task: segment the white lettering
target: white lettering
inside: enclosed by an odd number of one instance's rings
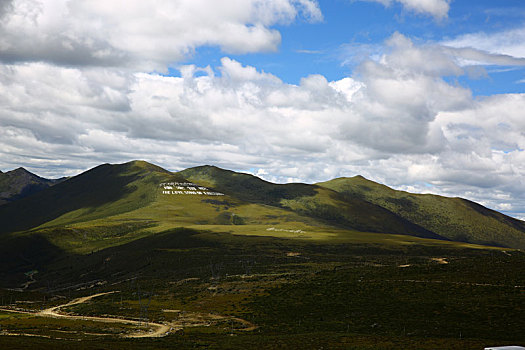
[[[162,189],[163,187],[162,194],[167,195],[179,195],[183,194],[190,195],[197,195],[218,196],[222,196],[225,194],[218,192],[214,192],[205,187],[199,186],[193,183],[187,182],[184,183],[180,182],[169,182],[167,183],[162,183],[159,185]]]

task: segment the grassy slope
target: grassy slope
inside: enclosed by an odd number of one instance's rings
[[[117,165],[103,165],[25,199],[0,207],[0,221],[7,223],[0,228],[0,233],[32,229],[32,233],[20,233],[16,236],[25,237],[38,234],[62,250],[83,254],[122,244],[176,227],[183,227],[244,235],[269,236],[323,242],[362,242],[408,244],[429,244],[428,240],[398,236],[403,235],[424,238],[466,239],[457,235],[470,229],[467,225],[484,225],[494,232],[504,232],[502,228],[509,230],[508,237],[518,236],[520,222],[489,211],[483,215],[485,208],[463,200],[432,196],[419,196],[393,190],[361,178],[333,180],[320,186],[300,184],[276,185],[247,174],[241,174],[209,166],[188,169],[178,173],[172,173],[145,162],[138,161]],[[216,191],[224,192],[226,196],[163,195],[159,183],[168,181],[191,181]],[[494,242],[516,247],[520,241],[502,240],[493,235],[485,239],[466,237],[469,241],[485,243]],[[468,215],[478,215],[477,222],[468,221]],[[432,214],[432,210],[439,212],[439,216]],[[464,221],[454,222],[450,218]]]
[[[444,238],[412,223],[386,209],[358,198],[348,200],[331,190],[313,185],[308,185],[299,183],[282,185],[270,183],[248,174],[241,174],[211,166],[203,166],[185,170],[178,173],[194,182],[204,183],[226,193],[248,202],[269,205],[289,209],[305,217],[315,218],[326,226],[369,232],[377,232],[399,234],[406,234],[418,237],[443,239]]]
[[[523,253],[513,252],[509,255],[497,251],[415,246],[388,247],[369,244],[314,244],[310,242],[262,237],[245,237],[184,229],[176,229],[150,236],[119,246],[80,256],[71,254],[53,263],[47,271],[40,271],[32,287],[71,298],[106,291],[119,290],[118,294],[98,298],[73,310],[84,315],[108,314],[134,318],[140,316],[137,292],[142,291],[143,301],[152,293],[149,315],[156,322],[172,319],[178,315],[163,310],[179,310],[189,314],[193,312],[240,317],[260,327],[252,332],[232,331],[232,323],[185,329],[160,339],[129,340],[107,337],[93,337],[82,332],[105,333],[109,330],[82,327],[79,323],[54,324],[54,320],[5,319],[2,323],[3,329],[48,335],[62,339],[82,339],[82,343],[94,348],[115,348],[109,342],[130,348],[280,348],[453,349],[478,349],[495,344],[502,345],[523,342],[523,292],[514,286],[523,286]],[[42,296],[33,297],[36,302],[17,305],[37,309],[49,306],[49,294],[46,302]],[[5,299],[30,300],[30,296],[5,291]],[[26,346],[39,338],[21,337],[20,341]],[[445,257],[449,264],[438,264],[432,257]],[[47,342],[42,348],[59,347]],[[97,286],[94,282],[102,280],[109,282]],[[93,286],[84,291],[76,289],[88,285]],[[58,346],[66,343],[62,340],[53,340]],[[298,252],[300,256],[289,256],[287,252]],[[376,341],[385,342],[384,346],[378,346]],[[69,330],[74,332],[64,333],[59,330]],[[63,299],[54,302],[64,303]]]
[[[367,242],[385,244],[439,244],[432,241],[396,235],[385,235],[380,233],[409,234],[421,237],[434,238],[418,227],[378,206],[373,205],[359,199],[353,202],[344,200],[335,192],[324,188],[300,184],[284,185],[274,185],[247,174],[240,174],[211,167],[200,167],[174,174],[144,162],[133,162],[120,165],[103,165],[19,203],[28,210],[38,214],[24,228],[33,230],[28,233],[19,233],[15,237],[25,237],[26,246],[31,246],[31,241],[37,235],[44,238],[63,251],[84,254],[123,244],[176,227],[185,227],[216,232],[228,232],[238,235],[280,237],[290,239],[323,242]],[[201,186],[226,193],[226,196],[163,195],[159,183],[167,181],[186,181],[185,177]],[[43,201],[53,204],[48,207],[39,205]]]
[[[209,186],[247,202],[267,204],[268,205],[279,206],[282,199],[292,199],[307,196],[312,196],[316,194],[314,186],[299,183],[282,185],[270,183],[252,175],[225,170],[214,166],[201,166],[182,170],[179,174],[191,181]]]
[[[172,174],[160,168],[145,162],[137,161],[118,165],[104,164],[36,194],[0,207],[0,220],[3,224],[0,228],[0,233],[19,231],[31,229],[41,225],[54,226],[101,218],[133,210],[146,205],[154,200],[158,183],[168,178],[173,178]]]
[[[115,245],[119,245],[144,236],[176,227],[185,227],[237,234],[282,237],[322,241],[362,241],[368,239],[374,242],[393,240],[411,242],[416,240],[394,236],[380,237],[377,233],[399,234],[423,238],[433,238],[499,244],[517,247],[520,239],[501,239],[509,229],[511,238],[522,233],[517,229],[482,213],[483,207],[472,209],[476,204],[462,200],[428,195],[414,195],[397,191],[361,178],[334,180],[321,186],[298,184],[279,185],[270,183],[248,174],[242,174],[209,166],[196,167],[174,174],[146,163],[134,164],[124,169],[117,165],[118,175],[105,176],[128,179],[120,189],[125,195],[114,201],[102,204],[95,208],[84,206],[43,224],[39,230],[55,244],[65,249],[84,253]],[[158,184],[164,181],[190,181],[227,195],[219,197],[183,195],[162,195]],[[488,237],[463,235],[470,230],[476,233],[477,227],[471,228],[466,225],[483,225],[499,235],[492,234]],[[469,216],[477,215],[486,221],[469,222]]]
[[[30,196],[0,207],[0,257],[0,276],[4,281],[20,278],[20,274],[32,269],[41,269],[51,261],[73,251],[87,252],[116,244],[122,244],[139,236],[150,225],[149,221],[132,220],[128,222],[113,222],[108,225],[103,223],[96,225],[97,220],[136,209],[153,201],[159,183],[162,179],[175,177],[170,173],[144,162],[132,162],[119,165],[102,165],[69,180]],[[33,231],[22,232],[29,229]]]
[[[525,248],[525,223],[461,198],[450,198],[427,194],[414,194],[394,190],[388,187],[368,180],[360,176],[350,178],[340,178],[317,184],[320,186],[337,191],[350,200],[354,198],[360,198],[387,209],[416,224],[451,240],[464,241],[483,244],[507,246],[517,248]]]
[[[520,340],[520,324],[502,325],[495,330],[491,320],[501,313],[514,317],[521,313],[519,292],[505,287],[522,283],[514,280],[507,267],[497,274],[503,287],[469,286],[470,279],[476,283],[495,282],[486,275],[486,265],[491,263],[489,250],[459,249],[462,244],[400,235],[360,232],[330,227],[326,218],[318,220],[297,213],[299,205],[318,207],[323,204],[348,208],[345,198],[328,189],[316,188],[313,193],[290,192],[270,183],[265,203],[257,203],[248,190],[236,189],[233,180],[228,189],[203,178],[190,180],[219,190],[244,192],[244,201],[233,194],[218,197],[161,195],[160,182],[182,179],[180,175],[168,173],[143,163],[132,163],[101,171],[103,178],[126,192],[116,200],[100,203],[84,216],[65,213],[30,233],[11,235],[0,248],[0,279],[3,285],[18,286],[28,279],[23,272],[38,270],[36,281],[31,287],[64,294],[85,287],[92,289],[101,281],[107,281],[106,288],[123,290],[125,307],[111,298],[84,306],[83,314],[109,313],[137,318],[136,281],[144,288],[155,292],[150,314],[156,321],[166,318],[165,308],[235,316],[250,320],[259,326],[260,331],[228,337],[229,331],[217,326],[185,331],[162,339],[134,343],[138,348],[166,346],[189,347],[199,344],[209,347],[256,348],[268,347],[268,339],[274,339],[272,347],[281,348],[284,343],[295,349],[300,342],[305,348],[322,346],[347,348],[358,340],[366,348],[374,348],[377,336],[387,343],[400,336],[399,343],[412,342],[411,348],[467,348],[462,340],[454,340],[458,324],[477,349],[486,342],[475,338],[503,341]],[[55,335],[53,328],[81,326],[68,324],[53,326],[40,325],[36,320],[15,320],[4,321],[5,327],[15,330],[28,326],[31,332]],[[446,266],[455,268],[450,273],[424,257],[457,255],[458,266],[455,261]],[[440,280],[456,278],[458,282],[416,284],[411,281],[423,279]],[[271,186],[288,197],[276,204]],[[464,260],[471,255],[469,271],[458,277],[457,271],[464,271]],[[487,308],[502,295],[506,301],[496,308]],[[414,270],[399,269],[398,264],[412,264]],[[476,272],[478,258],[485,259],[481,270]],[[253,280],[238,277],[246,273],[255,275]],[[104,339],[93,339],[93,347],[99,346]],[[365,206],[359,215],[370,215]],[[288,256],[288,252],[299,252],[299,257]],[[194,282],[178,283],[190,277]],[[181,226],[195,229],[172,229]],[[508,256],[495,251],[502,259]],[[81,332],[71,337],[84,337]],[[422,346],[422,341],[435,343]],[[17,255],[24,250],[22,259]]]
[[[0,208],[0,220],[7,223],[0,230],[6,234],[13,231],[32,230],[28,233],[19,232],[14,237],[25,237],[23,242],[28,242],[37,235],[45,238],[56,246],[66,251],[81,253],[88,253],[116,245],[121,245],[142,237],[176,227],[192,227],[222,231],[227,231],[234,226],[243,228],[236,233],[267,233],[266,228],[273,227],[296,230],[320,226],[315,220],[298,215],[288,210],[263,204],[257,204],[230,196],[163,195],[159,183],[175,181],[187,181],[179,174],[174,174],[145,162],[132,162],[119,165],[102,165],[43,192]],[[245,191],[244,193],[255,196],[254,191]],[[199,185],[207,185],[200,180]]]
[[[6,286],[18,286],[27,279],[23,272],[39,270],[31,287],[58,293],[95,293],[96,281],[108,281],[99,288],[123,291],[124,305],[112,296],[83,306],[82,313],[107,313],[135,317],[139,316],[138,287],[154,293],[150,314],[158,322],[169,316],[163,310],[170,309],[238,316],[260,326],[255,332],[237,332],[235,337],[229,336],[231,325],[189,329],[160,339],[130,340],[97,337],[87,348],[193,348],[197,345],[209,348],[399,348],[482,348],[490,343],[506,344],[522,340],[523,291],[513,286],[523,285],[523,255],[486,249],[460,249],[472,245],[407,236],[361,232],[331,227],[328,218],[317,219],[298,214],[305,208],[316,209],[325,205],[348,210],[346,219],[370,215],[365,199],[354,194],[350,197],[319,187],[273,185],[252,177],[225,172],[222,177],[199,172],[185,173],[192,181],[228,194],[218,197],[162,195],[158,183],[183,178],[182,174],[173,174],[145,163],[135,162],[116,166],[103,166],[88,178],[77,180],[79,184],[104,185],[91,191],[105,199],[93,204],[80,194],[74,198],[80,202],[72,214],[66,211],[32,232],[0,236],[0,283]],[[68,347],[69,343],[30,337],[1,337],[0,342],[10,348],[32,344],[33,348]],[[15,320],[4,321],[4,327],[48,334],[46,328],[35,320]],[[449,264],[439,265],[431,257],[447,257]],[[263,192],[262,202],[250,191],[254,187]],[[73,334],[48,333],[58,337],[84,337]],[[379,207],[377,224],[387,217]],[[458,335],[458,329],[467,339],[469,346]],[[40,297],[34,307],[45,306]],[[76,325],[61,324],[55,327],[72,327]],[[71,210],[66,202],[56,202]]]

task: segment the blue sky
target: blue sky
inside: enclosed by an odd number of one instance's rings
[[[330,80],[338,80],[354,74],[354,69],[366,55],[381,53],[384,49],[384,41],[397,31],[417,42],[424,43],[432,42],[436,43],[445,42],[467,33],[494,33],[521,27],[525,21],[525,4],[521,0],[501,1],[478,1],[458,0],[452,1],[447,19],[436,19],[428,14],[417,14],[403,8],[401,3],[393,3],[388,6],[374,2],[343,0],[319,1],[324,20],[313,23],[303,19],[290,24],[282,24],[274,27],[281,33],[282,41],[277,52],[231,55],[227,56],[273,74],[290,84],[298,84],[300,79],[311,74],[321,74]],[[448,81],[468,86],[476,96],[506,93],[519,93],[525,91],[525,82],[518,82],[525,79],[525,67],[512,67],[491,65],[484,68],[487,75],[475,76],[445,77]],[[205,46],[200,48],[181,63],[217,67],[225,54],[220,47]]]
[[[173,170],[206,164],[252,173],[271,181],[312,183],[342,176],[360,175],[396,188],[414,192],[464,197],[516,217],[525,218],[525,5],[522,0],[477,1],[457,0],[156,0],[148,2],[141,0],[7,0],[0,2],[0,165],[2,172],[22,166],[44,177],[74,175],[100,164],[142,159]]]

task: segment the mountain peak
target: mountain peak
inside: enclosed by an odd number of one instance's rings
[[[143,160],[135,160],[125,163],[121,164],[117,164],[114,166],[123,167],[127,170],[136,171],[144,171],[155,172],[170,173],[169,171],[161,167]]]
[[[207,165],[209,164],[205,165],[197,166],[186,169],[184,170],[203,171],[219,171],[230,172],[230,170],[223,169],[214,165]]]
[[[153,166],[153,164],[143,160],[133,160],[123,164],[133,165],[132,166],[144,167]]]
[[[41,177],[30,172],[22,167],[18,168],[4,173],[0,172],[0,205],[12,201],[28,196],[48,187],[59,181],[55,180],[49,180]]]
[[[49,181],[33,173],[22,167],[20,167],[13,170],[7,172],[2,174],[11,178],[22,179],[31,179],[41,181]]]
[[[16,173],[14,174],[19,173],[17,174],[22,173],[26,173],[33,174],[27,170],[26,169],[22,167],[19,167],[9,172],[10,173]]]

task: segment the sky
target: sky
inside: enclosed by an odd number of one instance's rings
[[[518,218],[525,218],[525,2],[520,0],[163,0],[0,0],[0,170],[7,171],[21,166],[47,178],[76,175],[101,163],[120,163],[141,158],[173,171],[205,164],[251,173],[270,181],[313,183],[339,177],[360,175],[403,191],[464,197]]]

